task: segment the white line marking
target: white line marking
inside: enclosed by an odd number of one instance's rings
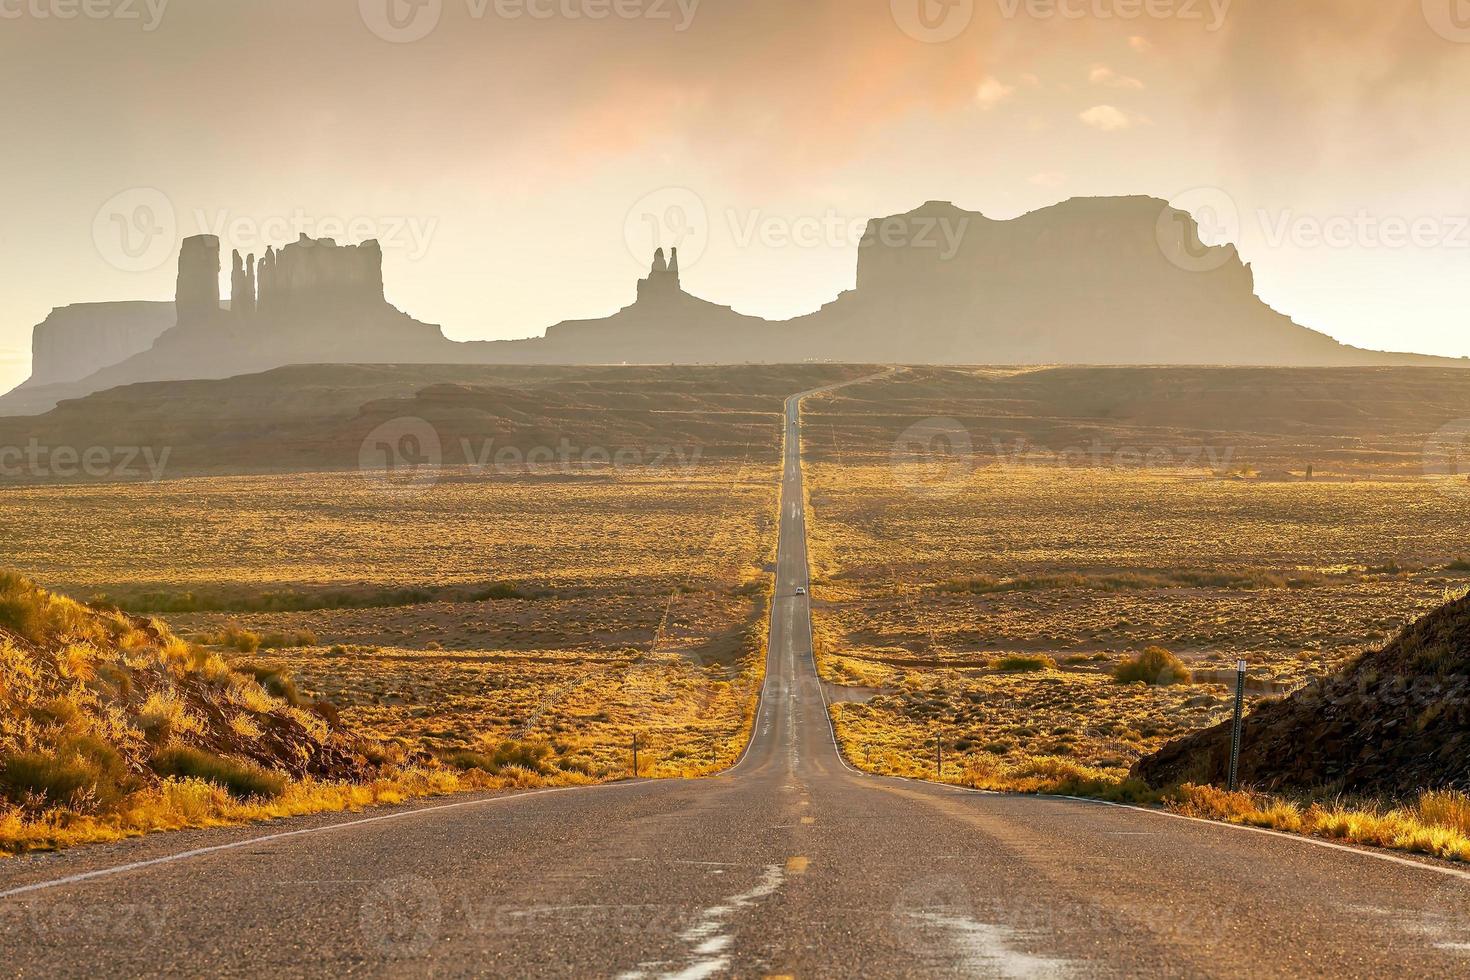
[[[969,968],[967,974],[977,976],[996,976],[1006,978],[1048,978],[1074,975],[1076,971],[1069,961],[1025,953],[1016,947],[1019,936],[1012,928],[980,922],[965,915],[932,911],[908,912],[908,917],[930,927],[946,931]]]
[[[737,913],[775,893],[784,884],[784,876],[780,865],[766,866],[758,883],[747,891],[724,900],[721,904],[704,909],[695,922],[680,934],[681,941],[694,944],[690,951],[690,960],[681,969],[669,970],[665,961],[646,962],[620,975],[620,980],[643,980],[651,975],[648,971],[663,968],[657,975],[663,980],[698,980],[726,971],[731,964],[727,951],[735,939],[729,932],[732,919]]]
[[[1167,810],[1071,796],[1040,796],[1036,799],[1063,800],[1117,808],[1215,827],[1221,827],[1260,834],[1366,857],[1470,881],[1470,871],[1431,863],[1427,860],[1416,860],[1380,850],[1359,848],[1312,836],[1285,832],[1272,829],[1212,820],[1177,813]]]
[[[305,828],[260,836],[80,873],[0,891],[0,899],[26,894],[225,851],[258,845],[266,842],[358,827],[455,809],[521,800],[536,796],[580,790],[601,790],[649,785],[648,781],[638,781],[587,786],[561,787],[475,800],[468,800],[391,813],[319,827]]]

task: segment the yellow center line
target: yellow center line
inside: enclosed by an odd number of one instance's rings
[[[808,858],[799,856],[790,858],[786,865],[786,873],[794,875],[803,875],[807,870],[810,862]]]

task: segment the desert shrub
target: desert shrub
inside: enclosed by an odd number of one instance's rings
[[[1192,674],[1183,661],[1166,649],[1159,647],[1151,647],[1134,657],[1119,664],[1115,670],[1115,678],[1120,683],[1143,682],[1150,685],[1162,686],[1192,683]]]
[[[526,598],[525,594],[509,583],[498,582],[472,593],[472,598],[476,601],[519,599]]]
[[[310,630],[299,630],[294,632],[265,634],[260,638],[259,648],[267,650],[288,649],[316,646],[318,642],[316,634]]]
[[[174,736],[199,732],[202,727],[198,719],[192,715],[179,697],[168,691],[155,691],[150,694],[138,712],[136,723],[151,743],[161,745]]]
[[[991,664],[992,668],[998,671],[1008,673],[1019,673],[1044,671],[1056,668],[1056,664],[1052,657],[1045,655],[1034,655],[1012,654],[998,658]]]
[[[293,707],[300,707],[305,704],[288,669],[278,664],[249,661],[239,661],[231,665],[234,670],[251,677],[270,695],[284,701]]]
[[[79,640],[93,639],[95,634],[106,633],[88,621],[89,611],[72,600],[45,592],[29,580],[13,572],[0,572],[0,627],[34,644],[40,645],[62,636],[69,636]],[[119,633],[129,632],[131,628],[121,624],[115,624]]]
[[[268,592],[249,594],[174,592],[146,592],[114,597],[99,593],[91,598],[92,606],[121,608],[132,612],[167,613],[223,612],[240,613],[301,612],[329,609],[385,608],[406,607],[440,601],[478,601],[527,598],[526,594],[509,583],[495,582],[478,587],[453,586],[441,588],[366,588],[349,590]]]
[[[195,642],[209,646],[219,646],[245,653],[254,653],[260,648],[262,640],[260,635],[231,624],[218,631],[198,634],[193,637]]]
[[[220,786],[235,796],[241,798],[254,796],[271,797],[279,796],[286,789],[287,779],[283,774],[271,772],[254,763],[214,754],[204,750],[188,746],[176,745],[162,750],[153,757],[151,764],[155,772],[164,777],[200,779]]]
[[[1456,791],[1433,791],[1422,794],[1414,808],[1415,814],[1423,823],[1448,828],[1470,838],[1470,795]]]
[[[49,752],[28,752],[11,755],[0,762],[0,793],[16,804],[30,808],[65,807],[85,813],[102,811],[114,807],[131,788],[133,780],[120,753],[107,743],[90,735],[67,739]]]
[[[45,725],[64,727],[78,720],[81,715],[81,711],[76,702],[64,697],[56,697],[30,708],[29,713],[33,719]]]
[[[443,758],[446,763],[460,769],[479,769],[492,774],[500,773],[504,769],[512,766],[545,775],[553,770],[547,761],[552,753],[551,747],[545,743],[505,740],[490,753],[465,750],[453,752]]]

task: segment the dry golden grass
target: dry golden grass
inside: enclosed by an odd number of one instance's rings
[[[678,474],[637,473],[586,479],[450,480],[412,495],[387,497],[353,475],[299,475],[290,479],[208,478],[158,485],[25,490],[0,500],[0,520],[19,531],[0,546],[0,561],[77,595],[175,594],[202,589],[248,608],[266,591],[343,593],[486,582],[514,583],[491,598],[287,612],[193,612],[167,615],[170,625],[207,646],[196,658],[210,670],[243,672],[260,682],[235,695],[234,737],[258,737],[249,712],[270,702],[326,700],[347,730],[382,742],[392,764],[368,784],[297,778],[272,798],[219,795],[219,779],[251,777],[219,770],[210,782],[184,775],[131,793],[123,804],[95,812],[0,812],[0,837],[10,849],[60,845],[151,830],[362,806],[466,789],[575,784],[630,775],[632,735],[639,735],[642,777],[691,777],[726,769],[744,747],[762,677],[778,489],[771,466],[713,464]],[[161,695],[140,709],[142,724],[187,734],[189,712]]]
[[[1470,532],[1470,510],[1447,508],[1433,485],[1409,481],[1267,484],[1144,470],[1025,468],[975,470],[935,491],[898,466],[808,464],[816,627],[825,677],[882,692],[850,713],[864,738],[905,743],[912,758],[932,762],[935,726],[962,756],[992,749],[1005,759],[1053,755],[1120,773],[1172,737],[1226,718],[1237,657],[1250,660],[1250,698],[1279,694],[1379,643],[1467,580],[1450,566]],[[1153,658],[1176,657],[1193,683],[1161,686],[1116,683],[1116,672],[1154,647]]]
[[[1425,480],[1263,484],[1177,471],[984,467],[937,486],[892,465],[828,462],[807,465],[817,656],[824,679],[852,688],[852,702],[834,704],[833,718],[844,751],[855,764],[876,771],[997,790],[1092,796],[1168,805],[1186,813],[1457,859],[1470,857],[1465,797],[1433,793],[1410,805],[1343,803],[1331,806],[1191,786],[1163,796],[1126,777],[1132,762],[1178,736],[1229,717],[1235,660],[1249,658],[1249,700],[1278,695],[1368,649],[1464,587],[1457,551],[1470,534],[1470,510],[1446,507],[1442,489]],[[943,772],[936,772],[936,739],[942,752]]]

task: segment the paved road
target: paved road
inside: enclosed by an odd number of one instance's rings
[[[1166,976],[1389,975],[1470,975],[1470,879],[1426,865],[1162,815],[1080,802],[995,796],[853,773],[836,753],[811,658],[808,602],[794,593],[807,579],[798,448],[793,441],[786,460],[778,574],[766,690],[749,753],[727,776],[696,782],[633,782],[604,787],[456,800],[359,816],[322,816],[259,827],[170,835],[0,864],[0,973],[10,975],[442,975],[658,977],[1155,975]]]

